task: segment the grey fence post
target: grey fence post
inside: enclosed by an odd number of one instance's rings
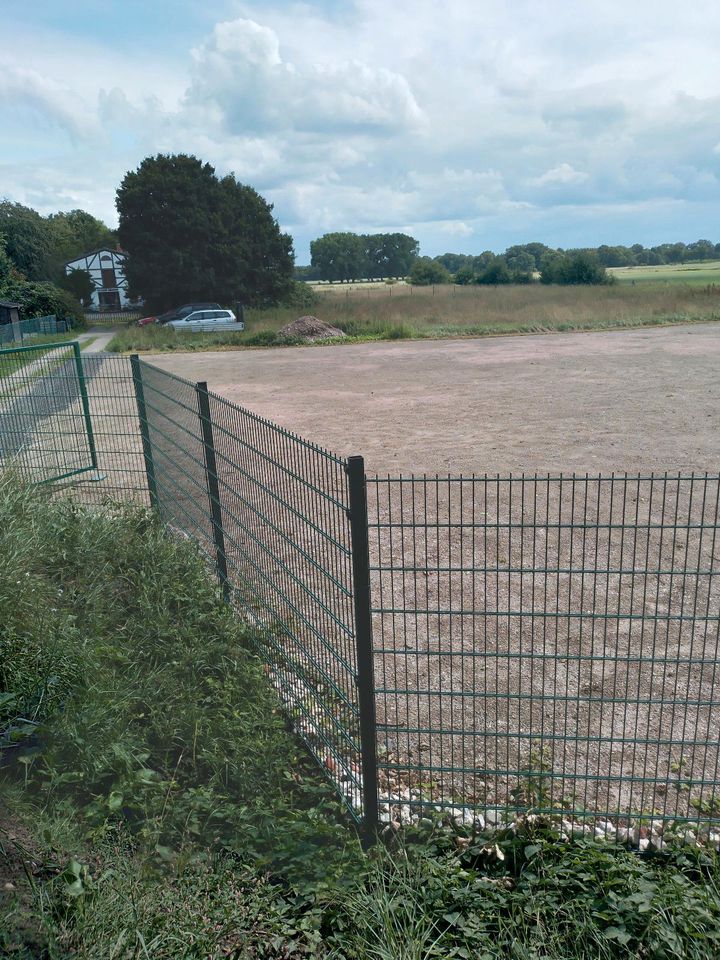
[[[216,563],[218,576],[225,601],[230,602],[230,587],[227,569],[227,561],[225,549],[222,514],[216,463],[214,440],[207,383],[199,381],[196,385],[199,414],[201,423],[206,473],[207,488],[210,506],[213,537],[216,553]]]
[[[360,716],[360,734],[362,758],[364,826],[369,836],[376,832],[378,824],[378,797],[377,738],[373,657],[370,583],[367,496],[365,480],[364,460],[360,455],[348,458],[347,472],[349,483],[349,511],[350,515],[357,668],[357,682]]]
[[[158,499],[154,465],[152,453],[142,379],[140,357],[135,354],[130,357],[131,367],[136,398],[148,488],[151,508],[158,509]]]
[[[72,345],[73,347],[73,355],[78,379],[81,402],[91,458],[92,468],[97,469],[98,465],[98,461],[88,397],[80,345],[78,341],[74,341]]]

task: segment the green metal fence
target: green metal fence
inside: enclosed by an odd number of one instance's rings
[[[436,809],[467,820],[494,819],[530,809],[570,818],[610,818],[616,825],[641,817],[720,824],[720,595],[717,533],[720,486],[719,475],[436,477],[365,477],[362,458],[341,458],[208,391],[138,359],[100,354],[80,358],[76,345],[0,351],[0,426],[2,458],[38,481],[73,475],[73,495],[84,501],[124,498],[152,504],[172,530],[198,542],[229,600],[254,625],[258,651],[295,727],[358,820],[414,819]]]
[[[48,315],[0,325],[0,345],[15,344],[23,344],[26,339],[38,336],[48,336],[66,333],[70,327],[66,321],[57,319],[54,315]]]

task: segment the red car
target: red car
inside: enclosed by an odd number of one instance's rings
[[[152,324],[157,322],[157,316],[150,316],[138,319],[137,324],[138,326],[142,327],[146,325]]]

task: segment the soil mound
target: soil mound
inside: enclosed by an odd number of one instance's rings
[[[341,330],[326,323],[313,316],[308,315],[300,317],[278,330],[278,336],[310,343],[320,340],[336,338],[343,338],[347,335]]]

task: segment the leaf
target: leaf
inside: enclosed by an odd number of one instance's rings
[[[614,926],[611,926],[605,929],[604,934],[607,939],[615,940],[624,945],[626,945],[631,940],[631,936],[624,927],[622,928]]]
[[[526,859],[530,859],[541,850],[540,846],[531,844],[525,847],[524,852]]]
[[[443,915],[443,919],[448,923],[452,925],[456,925],[461,916],[460,912],[450,912]]]
[[[123,794],[118,791],[112,791],[108,798],[108,807],[110,811],[116,811],[120,809],[123,803]]]

